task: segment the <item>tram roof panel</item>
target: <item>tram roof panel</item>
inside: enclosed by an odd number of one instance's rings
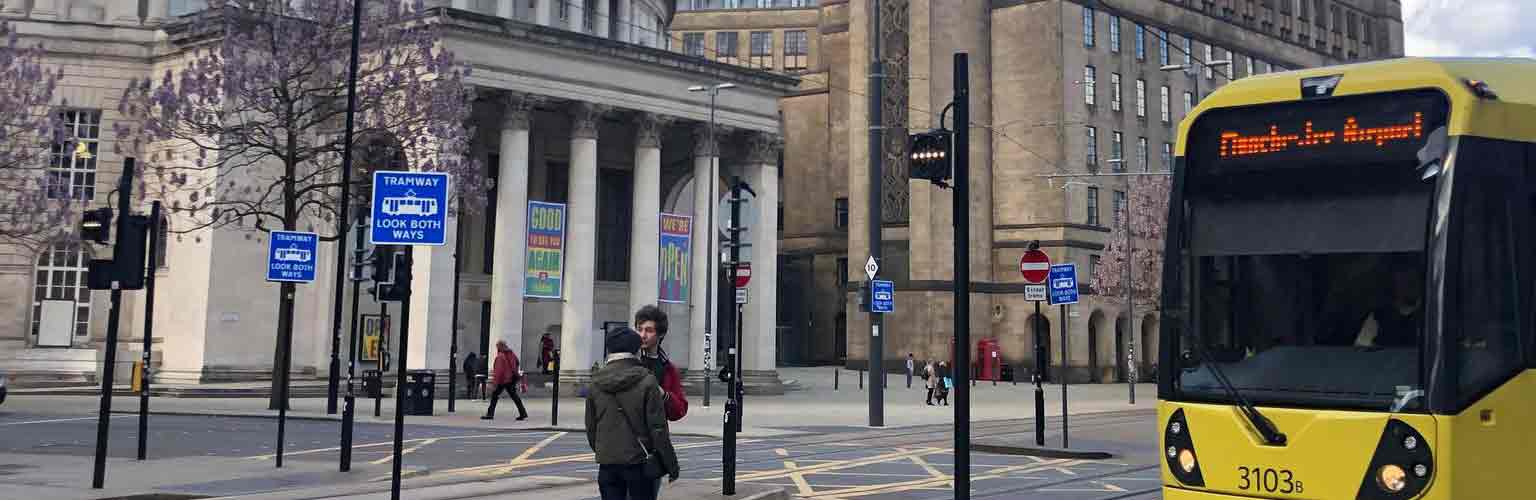
[[[1246,77],[1227,84],[1214,91],[1180,122],[1178,138],[1186,137],[1194,121],[1208,110],[1301,100],[1302,79],[1342,75],[1333,94],[1337,97],[1414,89],[1434,88],[1445,92],[1451,102],[1449,135],[1468,135],[1536,143],[1536,58],[1430,58],[1408,57],[1376,61],[1303,69]],[[1478,97],[1465,80],[1484,82],[1498,97],[1493,99]],[[1186,141],[1178,140],[1175,155],[1184,156]]]

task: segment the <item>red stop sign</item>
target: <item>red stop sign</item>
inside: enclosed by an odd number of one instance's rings
[[[1030,284],[1043,284],[1049,276],[1050,262],[1049,258],[1045,253],[1038,250],[1029,250],[1024,253],[1020,260],[1020,269],[1023,279]]]
[[[734,284],[738,288],[747,286],[751,277],[751,268],[750,263],[740,263],[738,269]]]

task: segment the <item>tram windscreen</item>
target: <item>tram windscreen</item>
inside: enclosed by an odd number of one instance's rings
[[[1186,159],[1186,189],[1189,266],[1184,292],[1192,309],[1183,351],[1199,353],[1175,372],[1177,389],[1184,398],[1225,402],[1230,399],[1211,368],[1214,364],[1240,393],[1257,404],[1412,411],[1422,402],[1421,354],[1424,319],[1424,251],[1434,184],[1423,177],[1418,156],[1430,131],[1445,124],[1446,104],[1438,91],[1295,102],[1215,111],[1202,116],[1192,129]],[[1187,344],[1199,340],[1204,350]]]

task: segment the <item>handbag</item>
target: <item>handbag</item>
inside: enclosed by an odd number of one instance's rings
[[[651,479],[658,479],[669,473],[666,467],[662,464],[661,457],[650,450],[640,438],[640,434],[635,430],[622,404],[618,404],[618,399],[616,394],[609,392],[610,396],[614,398],[621,417],[631,432],[637,443],[645,454],[643,473],[644,477]]]

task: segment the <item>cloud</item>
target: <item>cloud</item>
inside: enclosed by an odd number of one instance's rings
[[[1410,56],[1481,56],[1536,57],[1536,35],[1529,31],[1530,26],[1536,25],[1536,9],[1526,5],[1532,0],[1402,0],[1406,53]]]

